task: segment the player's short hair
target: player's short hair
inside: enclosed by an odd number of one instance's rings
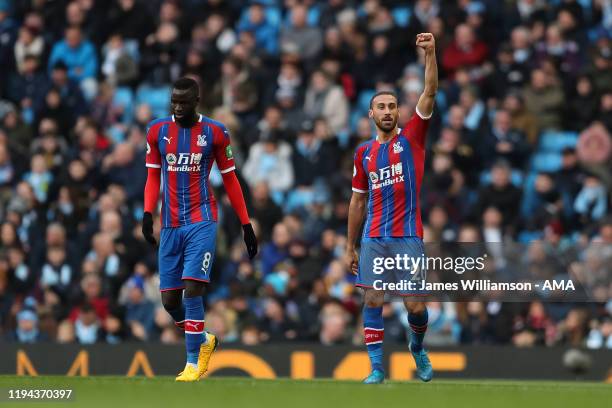
[[[182,77],[175,81],[173,85],[173,89],[179,90],[182,91],[186,91],[193,90],[198,94],[199,87],[197,82],[193,79],[188,77]]]
[[[389,95],[393,96],[396,100],[397,101],[399,101],[398,97],[395,92],[386,90],[384,91],[380,91],[376,93],[371,97],[369,105],[369,106],[371,110],[373,106],[373,102],[376,97],[383,95]]]

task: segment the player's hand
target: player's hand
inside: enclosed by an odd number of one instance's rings
[[[142,232],[144,237],[146,241],[150,243],[151,245],[156,246],[157,242],[153,234],[153,215],[149,212],[145,212],[143,216],[142,225]]]
[[[258,243],[252,226],[250,223],[243,225],[244,239],[248,254],[250,259],[253,259],[256,255],[258,251]]]
[[[421,48],[426,51],[434,51],[435,49],[435,37],[430,33],[421,33],[416,35],[416,46]]]
[[[353,248],[347,248],[345,256],[345,259],[347,266],[354,275],[358,275],[359,256],[358,252]]]

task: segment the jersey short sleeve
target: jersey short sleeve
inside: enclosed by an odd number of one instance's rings
[[[154,168],[161,168],[161,156],[158,145],[159,125],[148,126],[146,137],[147,141],[146,150],[146,158],[145,162],[147,167]]]
[[[406,124],[402,130],[401,134],[417,143],[421,147],[425,148],[425,142],[430,121],[432,114],[425,116],[420,113],[417,108],[415,112],[410,119]]]
[[[232,148],[230,142],[230,138],[229,133],[225,127],[214,127],[213,147],[213,151],[217,167],[222,175],[235,169],[235,165]]]
[[[360,193],[367,193],[369,188],[368,185],[368,180],[366,172],[363,166],[363,149],[358,149],[354,156],[353,176],[352,181],[352,191]]]

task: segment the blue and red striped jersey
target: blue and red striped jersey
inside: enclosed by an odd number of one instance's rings
[[[222,123],[200,115],[199,121],[191,128],[182,128],[174,120],[173,116],[152,121],[147,128],[147,144],[146,167],[161,168],[161,223],[162,227],[177,227],[208,220],[217,221],[217,205],[209,181],[210,170],[215,159],[222,174],[235,169],[229,134]]]
[[[366,220],[363,233],[363,238],[386,237],[404,237],[417,236],[423,239],[423,230],[419,197],[423,177],[425,156],[425,140],[430,117],[424,117],[417,111],[406,124],[389,142],[381,143],[374,139],[360,145],[355,152],[352,186],[352,190],[358,193],[369,193]]]

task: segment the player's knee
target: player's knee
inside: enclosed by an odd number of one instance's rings
[[[365,293],[365,297],[364,302],[366,306],[372,308],[379,307],[383,306],[384,300],[384,293],[379,291],[369,290]]]
[[[424,302],[405,301],[405,305],[408,312],[414,314],[420,314],[424,313],[426,307]]]
[[[371,301],[366,301],[365,303],[367,307],[372,308],[382,307],[384,302],[376,300],[369,300]]]
[[[164,308],[166,311],[170,311],[175,310],[181,307],[182,299],[183,298],[179,295],[180,296],[166,295],[164,292],[162,295],[162,304]]]
[[[194,297],[203,296],[204,294],[204,289],[205,285],[203,282],[191,280],[185,280],[185,289],[184,291],[185,297],[189,297],[187,298]]]

